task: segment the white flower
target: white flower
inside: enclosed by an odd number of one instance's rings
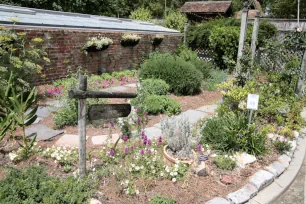
[[[130,173],[132,170],[132,168],[129,168]]]
[[[138,195],[139,194],[139,190],[136,190],[136,194]]]
[[[226,158],[228,158],[228,155],[223,156]]]
[[[93,173],[96,169],[94,168],[92,169]]]
[[[154,169],[154,166],[151,166],[151,169]]]
[[[17,156],[18,158],[18,155],[14,153],[9,153],[9,157],[11,161],[14,161]]]
[[[297,32],[302,32],[303,31],[302,28],[297,28]]]
[[[213,156],[213,158],[217,156],[218,155],[214,153],[214,154],[211,155],[212,158]]]
[[[97,160],[96,157],[93,161],[94,162],[98,161]]]
[[[173,176],[174,175],[173,172],[170,172],[170,176]]]
[[[157,172],[154,170],[151,172],[154,174]]]
[[[135,167],[136,171],[139,171],[140,167],[138,166]]]
[[[144,169],[144,166],[139,167],[142,169]]]
[[[175,172],[173,174],[174,176],[178,176],[176,175],[179,173]]]
[[[168,174],[170,170],[167,168],[165,170]]]
[[[172,178],[172,182],[176,183],[174,182],[176,182],[176,178]]]
[[[208,148],[207,153],[210,154],[211,152],[210,148],[209,150]]]
[[[129,180],[126,180],[125,183],[127,186],[129,182]]]
[[[161,171],[160,176],[163,177],[164,175],[163,171],[162,173]]]

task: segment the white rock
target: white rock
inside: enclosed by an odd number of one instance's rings
[[[296,150],[297,144],[296,140],[292,140],[294,141],[289,141],[289,142],[291,145],[291,150],[288,152],[286,152],[286,156],[287,155],[292,158],[295,150]]]
[[[299,132],[295,130],[294,132],[293,130],[294,137],[297,138],[299,137]]]
[[[254,174],[250,179],[250,183],[258,189],[259,192],[261,190],[273,182],[274,178],[274,175],[268,172],[263,170],[260,170]]]
[[[236,153],[234,156],[234,157],[236,161],[237,166],[239,166],[241,168],[245,168],[246,165],[252,163],[256,161],[256,157],[252,155],[248,154],[244,152],[242,153]]]
[[[90,204],[102,204],[99,200],[91,198],[90,200]]]

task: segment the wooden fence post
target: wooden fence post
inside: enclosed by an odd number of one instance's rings
[[[303,93],[303,85],[305,80],[306,68],[306,50],[305,50],[302,61],[301,65],[300,74],[296,87],[296,94],[300,97],[302,97]]]
[[[241,69],[240,63],[240,59],[242,55],[243,47],[244,49],[244,44],[246,37],[247,26],[248,16],[248,4],[246,1],[244,4],[244,7],[242,11],[241,20],[240,36],[239,40],[239,44],[237,58],[236,74],[239,74],[240,72],[240,67]]]
[[[257,12],[255,18],[253,26],[252,40],[251,45],[251,66],[253,67],[255,57],[256,53],[256,43],[258,38],[259,24],[260,12]],[[250,74],[250,67],[248,70],[248,77]]]
[[[185,23],[184,26],[184,44],[185,46],[187,42],[187,38],[186,34],[187,36],[188,23]]]
[[[84,98],[78,100],[78,123],[79,143],[79,171],[80,177],[84,177],[86,174],[86,98]],[[87,89],[87,76],[81,75],[80,73],[79,78],[79,89],[83,91],[86,91]]]

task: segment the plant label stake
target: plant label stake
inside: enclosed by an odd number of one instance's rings
[[[114,93],[99,91],[87,91],[87,77],[79,74],[79,85],[78,89],[70,90],[69,93],[69,98],[78,99],[78,121],[79,143],[79,169],[80,177],[84,177],[86,174],[86,99],[89,98],[134,98],[138,95],[135,93],[124,93],[112,92]],[[88,115],[90,120],[106,119],[113,118],[124,117],[128,116],[131,111],[131,104],[95,104],[97,105],[92,105],[89,109]]]
[[[248,125],[248,129],[250,127],[252,116],[254,110],[258,110],[259,95],[253,94],[248,94],[247,107],[247,109],[250,109],[250,113]]]

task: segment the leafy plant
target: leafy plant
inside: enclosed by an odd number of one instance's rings
[[[82,204],[89,201],[88,200],[93,194],[95,187],[95,182],[86,179],[80,180],[69,177],[63,180],[53,177],[48,176],[45,171],[42,167],[31,167],[24,170],[11,169],[6,177],[0,183],[0,203],[34,203],[32,204],[40,203],[69,203]]]
[[[175,94],[180,95],[188,95],[198,93],[200,90],[201,82],[203,79],[203,74],[196,69],[194,65],[180,57],[173,56],[168,53],[164,54],[154,53],[141,65],[140,77],[144,79],[152,78],[161,79],[165,81],[165,82],[171,86],[169,91]]]
[[[167,117],[167,118],[161,121],[161,126],[162,132],[166,139],[169,149],[175,153],[178,157],[182,157],[184,158],[188,157],[192,154],[191,141],[192,133],[189,121],[185,116],[178,118],[171,118]]]
[[[187,19],[186,15],[178,11],[176,11],[172,10],[168,12],[166,18],[165,16],[164,26],[169,28],[179,30],[181,32],[183,32],[184,26],[188,19]]]
[[[273,144],[276,150],[281,154],[283,154],[291,150],[291,148],[292,148],[290,143],[285,139],[281,140],[277,139],[277,140],[273,142]]]
[[[139,35],[135,34],[124,34],[121,39],[121,45],[126,46],[133,46],[138,44],[141,38]]]
[[[143,103],[144,109],[144,111],[149,113],[152,114],[156,114],[166,112],[170,116],[179,114],[181,111],[181,104],[177,101],[174,99],[169,98],[168,96],[148,95],[144,100],[144,105]]]
[[[152,20],[152,15],[150,10],[146,8],[141,7],[139,8],[135,9],[137,10],[132,11],[129,17],[132,19],[144,21],[148,21]]]
[[[211,145],[213,149],[225,152],[245,151],[246,152],[255,155],[259,155],[264,153],[265,149],[265,141],[266,133],[257,131],[254,124],[253,124],[248,127],[248,118],[246,115],[237,113],[236,114],[232,113],[225,114],[221,116],[211,118],[206,121],[202,130],[202,134],[201,143]]]
[[[210,77],[202,82],[202,88],[209,91],[216,91],[217,89],[217,85],[220,84],[226,80],[227,76],[228,76],[226,72],[218,70],[212,69],[209,74],[210,76]]]
[[[147,93],[151,95],[167,95],[170,87],[164,80],[160,79],[146,79],[141,82],[141,86],[140,89],[145,93]]]
[[[236,164],[235,160],[227,156],[228,157],[221,155],[219,155],[214,158],[214,162],[218,168],[226,170],[233,170],[235,168]]]
[[[174,199],[166,197],[158,196],[160,195],[155,195],[154,197],[150,202],[150,204],[175,204],[176,202]]]
[[[102,50],[106,48],[111,44],[113,44],[113,40],[109,38],[99,36],[97,37],[93,37],[89,38],[85,44],[82,48],[82,51],[83,49],[86,55],[90,49]]]

